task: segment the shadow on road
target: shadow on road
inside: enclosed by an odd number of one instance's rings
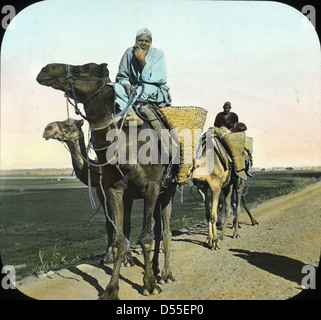
[[[237,254],[234,255],[246,260],[251,264],[261,269],[288,280],[296,282],[300,285],[303,278],[306,274],[302,274],[302,269],[305,264],[300,261],[290,258],[284,256],[261,252],[252,252],[247,250],[237,249],[230,249],[228,250]],[[316,275],[315,279],[316,283],[316,288],[314,289],[303,290],[297,295],[291,298],[290,300],[321,300],[321,262],[321,256],[320,259],[319,264],[316,270]]]
[[[262,252],[252,252],[247,250],[239,249],[229,249],[229,251],[234,252],[236,256],[246,260],[249,263],[261,269],[278,276],[283,278],[287,280],[296,282],[301,286],[301,281],[303,277],[301,270],[305,264],[300,261],[290,258],[285,256]]]

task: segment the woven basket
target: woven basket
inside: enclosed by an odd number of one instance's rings
[[[183,184],[187,183],[190,176],[193,168],[194,150],[200,146],[194,146],[194,130],[198,129],[202,131],[205,123],[207,114],[207,110],[203,108],[199,107],[189,106],[172,106],[158,109],[158,111],[163,118],[167,126],[170,130],[175,129],[178,131],[182,131],[184,129],[190,129],[192,134],[188,136],[183,137],[178,135],[176,139],[180,141],[180,162],[176,176],[176,180],[178,184]],[[188,155],[192,155],[191,163],[184,163],[185,154],[187,159]],[[172,135],[175,132],[171,131]]]
[[[251,137],[246,137],[245,144],[245,148],[250,152],[248,153],[253,154],[253,138]]]
[[[244,151],[246,136],[244,132],[235,132],[237,133],[232,133],[224,135],[222,138],[225,143],[228,147],[231,153],[232,158],[237,172],[245,168],[245,164]]]

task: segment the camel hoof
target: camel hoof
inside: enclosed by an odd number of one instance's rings
[[[112,256],[107,254],[107,255],[104,256],[100,261],[100,265],[106,265],[114,263],[114,260]]]
[[[161,290],[155,287],[153,290],[152,294],[155,295],[159,294],[161,292],[158,290]]]
[[[106,292],[105,293],[101,295],[98,299],[99,300],[120,300],[118,294],[114,294]]]
[[[171,271],[168,275],[164,276],[162,276],[161,280],[163,285],[164,283],[168,284],[171,282],[174,282],[175,280],[175,279],[172,274]]]
[[[144,285],[143,290],[143,295],[147,296],[151,294],[154,295],[156,295],[162,292],[161,288],[156,284],[156,281],[155,283],[151,283],[147,285],[147,288],[146,285]]]
[[[150,294],[155,295],[159,294],[159,292],[160,294],[162,290],[157,286],[156,285],[150,293],[145,287],[143,290],[143,295],[145,296],[149,296]]]

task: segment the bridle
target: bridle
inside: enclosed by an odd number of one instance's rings
[[[65,92],[65,96],[67,100],[67,105],[68,107],[68,102],[74,107],[75,111],[76,114],[81,116],[83,119],[88,120],[86,116],[82,114],[82,113],[79,108],[77,103],[83,103],[83,104],[87,102],[91,99],[98,94],[102,92],[105,86],[113,86],[114,84],[110,81],[108,77],[90,77],[78,79],[76,79],[73,75],[71,70],[73,66],[68,64],[66,66],[66,75],[65,79],[67,83],[67,87]],[[78,98],[75,92],[74,83],[76,81],[98,81],[96,80],[100,80],[102,83],[100,87],[90,95],[87,97],[82,101]],[[74,103],[70,100],[70,99],[74,99]]]

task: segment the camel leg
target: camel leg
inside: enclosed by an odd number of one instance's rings
[[[146,188],[146,193],[144,199],[144,213],[143,226],[140,240],[144,256],[145,271],[143,279],[144,283],[144,294],[157,294],[161,292],[161,289],[157,286],[155,277],[153,273],[150,256],[152,248],[153,239],[152,226],[152,220],[159,193],[159,185],[151,181]]]
[[[108,205],[107,203],[105,207],[105,203],[104,197],[100,188],[97,188],[96,191],[97,196],[103,209],[106,220],[105,222],[105,226],[107,237],[107,246],[105,256],[101,259],[100,263],[103,264],[109,264],[113,263],[114,259],[113,260],[112,246],[114,230],[113,226],[109,220],[107,216],[109,213],[109,218],[112,219],[110,215],[111,210],[109,208],[108,210]],[[106,207],[107,205],[107,210],[106,211]]]
[[[238,221],[240,212],[241,200],[243,190],[244,186],[244,180],[240,178],[239,177],[233,186],[233,187],[235,194],[236,206],[235,215],[233,223],[234,230],[233,234],[233,238],[238,238],[240,237],[238,233],[239,225]]]
[[[169,283],[169,281],[175,281],[170,266],[170,257],[171,239],[172,233],[171,235],[170,221],[172,209],[172,202],[176,188],[172,188],[170,189],[165,189],[161,199],[161,207],[163,231],[164,254],[165,255],[164,260],[164,267],[162,271],[162,281]]]
[[[107,208],[107,212],[104,202],[105,201],[101,191],[101,189],[97,189],[97,195],[103,208],[106,220],[105,225],[107,236],[107,247],[105,255],[100,262],[102,264],[110,264],[114,262],[114,256],[112,246],[113,241],[115,232],[114,227],[110,221],[110,219],[113,220],[113,218],[110,214],[111,210],[109,207],[108,203],[106,204]],[[129,240],[131,228],[131,212],[133,201],[131,198],[124,196],[124,226],[125,242],[126,248],[124,258],[122,264],[127,267],[133,266],[134,264],[131,253],[130,246],[130,242]],[[108,213],[109,219],[107,216]]]
[[[232,185],[223,189],[222,194],[223,192],[223,199],[224,205],[223,203],[224,213],[224,223],[220,234],[220,238],[222,241],[226,230],[228,219],[228,215],[230,214],[231,208],[231,203],[233,192],[233,187]]]
[[[216,224],[217,218],[217,210],[219,199],[220,192],[220,188],[212,188],[208,187],[206,191],[205,196],[206,210],[208,217],[209,229],[208,234],[208,238],[206,243],[209,247],[211,249],[219,249],[219,239],[217,236]]]
[[[125,245],[125,253],[123,261],[123,265],[127,267],[135,266],[133,261],[130,247],[130,243],[131,223],[131,214],[133,202],[133,198],[126,196],[125,193],[123,198],[124,208],[124,225]]]
[[[120,269],[123,258],[125,251],[125,239],[123,231],[123,225],[124,219],[123,214],[124,210],[123,205],[123,190],[119,190],[115,188],[109,188],[106,190],[106,194],[110,210],[111,208],[111,213],[114,218],[114,223],[116,228],[115,233],[114,240],[112,245],[114,257],[114,263],[112,275],[109,283],[106,288],[105,293],[99,298],[106,300],[119,300],[119,294],[118,296],[119,288],[119,281]]]
[[[259,224],[252,215],[249,209],[248,210],[246,199],[244,195],[242,195],[241,198],[242,204],[250,219],[253,226],[258,225],[259,225]]]
[[[160,206],[160,196],[156,204],[154,212],[154,222],[155,220],[154,234],[155,238],[154,253],[152,261],[152,267],[155,278],[160,273],[159,264],[159,259],[160,247],[162,239],[162,228],[163,230],[162,224]]]
[[[225,212],[224,197],[223,190],[220,194],[218,208],[218,219],[216,225],[218,230],[222,230],[224,223]]]

